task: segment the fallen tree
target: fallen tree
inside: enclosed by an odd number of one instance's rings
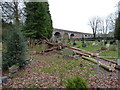
[[[94,63],[98,64],[103,68],[109,71],[115,71],[115,64],[110,65],[112,66],[106,65],[97,60],[96,59],[84,56],[81,57],[85,59],[86,59]]]

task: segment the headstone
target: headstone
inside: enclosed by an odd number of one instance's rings
[[[106,44],[106,48],[109,48],[110,46],[110,44]]]
[[[4,77],[0,77],[0,85],[2,83],[6,83],[8,81],[8,77],[6,76],[2,76]]]
[[[95,46],[95,42],[91,44],[93,45],[91,46]]]
[[[113,45],[117,45],[116,41],[114,44],[113,42]]]
[[[117,45],[117,43],[115,39],[113,42],[113,45]]]
[[[74,42],[73,45],[74,46],[77,44]]]
[[[107,41],[105,41],[104,43],[106,46],[107,42]]]
[[[97,41],[100,42],[100,40]]]
[[[82,47],[86,47],[86,43],[84,43],[83,42]]]
[[[111,46],[114,42],[112,39],[110,42]]]

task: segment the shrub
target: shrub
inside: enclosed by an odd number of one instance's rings
[[[23,67],[26,63],[25,58],[25,54],[26,50],[25,47],[26,45],[23,37],[21,32],[20,32],[19,28],[15,27],[12,26],[12,28],[9,34],[9,36],[7,36],[7,40],[5,44],[7,48],[6,49],[3,53],[3,57],[2,60],[3,58],[2,66],[3,70],[6,70],[13,65],[15,65],[15,64],[19,66],[19,67]]]
[[[88,87],[87,82],[84,81],[81,77],[77,76],[73,78],[68,78],[65,83],[64,83],[66,88],[68,89],[73,88],[79,89],[82,88],[84,90],[88,90]]]

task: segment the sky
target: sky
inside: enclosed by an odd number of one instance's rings
[[[95,16],[104,17],[108,16],[110,13],[114,13],[117,7],[116,8],[117,2],[120,0],[48,0],[49,4],[49,7],[53,23],[53,27],[55,28],[67,30],[74,31],[89,33],[92,33],[92,29],[91,28],[88,24],[88,22],[90,18]]]

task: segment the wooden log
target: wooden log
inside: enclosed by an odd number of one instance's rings
[[[76,50],[84,53],[85,54],[91,55],[92,56],[97,57],[97,55],[91,52],[86,51],[75,47],[67,47],[70,49]]]
[[[117,62],[112,61],[108,59],[106,59],[102,57],[98,56],[98,58],[99,58],[112,63],[117,65]]]
[[[96,60],[96,59],[84,56],[81,57],[85,59],[86,59],[100,65],[101,67],[109,71],[115,71],[115,67],[106,65],[102,63],[101,62]]]
[[[76,50],[72,50],[76,53],[82,55],[89,57],[91,56],[89,55]]]
[[[106,56],[100,56],[98,57],[105,58],[114,59],[118,59],[118,57],[114,57]]]
[[[84,56],[81,57],[84,59],[88,59],[86,60],[92,61],[92,62],[97,64],[98,62],[98,61],[92,58]]]

